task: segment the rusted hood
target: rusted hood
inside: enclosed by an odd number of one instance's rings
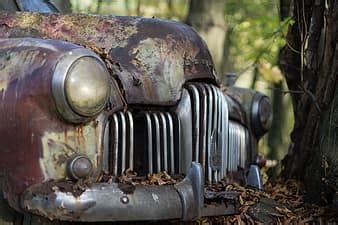
[[[129,104],[174,105],[180,97],[182,86],[186,81],[197,79],[207,79],[215,83],[215,79],[212,58],[204,42],[190,26],[173,21],[136,17],[121,17],[90,15],[80,15],[74,14],[66,15],[18,12],[14,13],[6,12],[0,12],[0,38],[17,37],[36,37],[63,40],[85,46],[97,52],[104,58],[112,74],[120,83],[124,91],[126,100]]]

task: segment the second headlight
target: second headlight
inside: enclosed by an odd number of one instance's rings
[[[255,134],[255,135],[259,137],[263,135],[270,129],[272,122],[272,118],[273,114],[272,111],[272,107],[270,103],[269,98],[263,94],[257,93],[253,98],[251,109],[251,125]]]

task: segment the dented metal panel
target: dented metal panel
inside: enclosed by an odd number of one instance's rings
[[[73,154],[85,153],[92,161],[95,168],[100,167],[101,152],[105,119],[104,114],[94,120],[82,125],[75,125],[65,122],[59,117],[51,95],[51,81],[54,68],[60,57],[80,47],[66,42],[25,38],[27,39],[0,39],[0,137],[0,169],[3,173],[3,182],[0,187],[8,198],[10,205],[15,206],[16,199],[14,197],[31,185],[51,179],[65,179],[65,169],[67,161]]]
[[[155,19],[135,17],[121,17],[90,15],[68,15],[14,12],[0,12],[0,38],[15,37],[36,37],[63,40],[82,45],[97,51],[105,58],[109,69],[111,69],[113,74],[120,82],[124,89],[127,103],[134,104],[169,105],[175,104],[180,97],[183,84],[188,80],[199,79],[207,79],[215,83],[213,63],[209,52],[204,42],[191,27],[178,22]]]

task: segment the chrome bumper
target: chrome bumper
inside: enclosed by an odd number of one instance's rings
[[[205,210],[206,215],[210,215],[210,210],[222,215],[235,213],[235,207],[230,205],[222,208],[216,207],[212,208],[204,206],[204,179],[202,169],[200,163],[192,163],[192,166],[187,176],[181,182],[174,185],[152,186],[143,185],[133,186],[133,190],[126,190],[116,183],[109,184],[105,183],[95,183],[78,196],[74,196],[71,192],[62,191],[57,188],[52,188],[48,194],[46,190],[39,189],[39,186],[29,189],[24,194],[21,203],[24,211],[25,211],[52,219],[71,221],[84,221],[88,222],[101,221],[128,221],[151,220],[177,219],[189,221],[197,219],[203,216]]]

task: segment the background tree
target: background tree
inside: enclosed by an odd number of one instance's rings
[[[192,0],[190,1],[189,12],[187,18],[186,23],[194,27],[196,30],[203,38],[206,42],[209,48],[213,58],[215,64],[215,68],[219,76],[222,76],[223,73],[222,68],[223,69],[222,65],[224,62],[224,47],[226,38],[227,28],[225,21],[225,0],[202,0],[196,1]]]
[[[292,1],[294,23],[289,29],[287,36],[287,45],[283,48],[280,60],[280,64],[286,78],[292,97],[295,119],[295,125],[291,136],[292,140],[288,154],[284,161],[285,169],[284,174],[285,178],[296,178],[304,181],[310,199],[316,202],[333,203],[337,204],[338,170],[338,100],[337,77],[338,54],[337,41],[338,2],[333,0],[326,1],[322,0],[312,1]]]

